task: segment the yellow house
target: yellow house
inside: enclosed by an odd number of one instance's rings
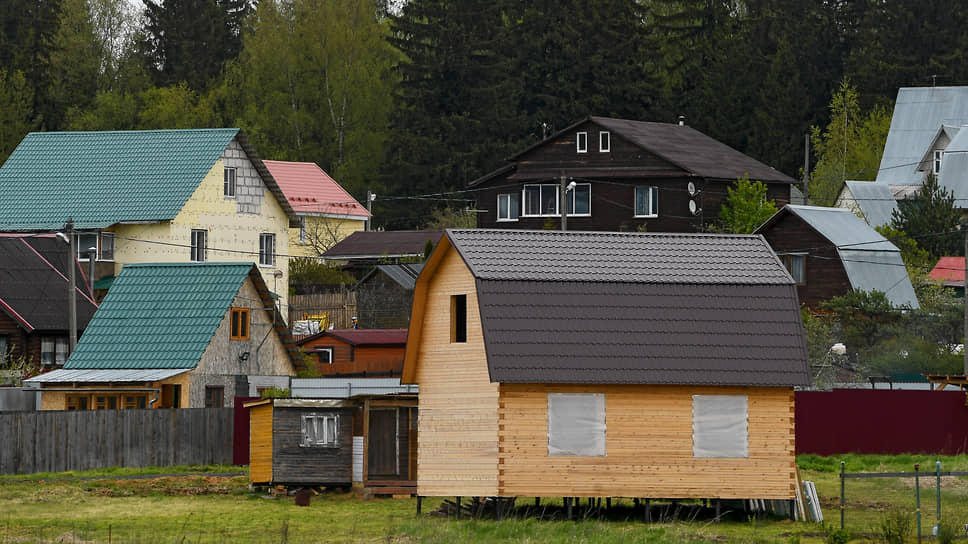
[[[331,177],[316,164],[311,162],[293,162],[265,160],[264,164],[280,188],[299,219],[299,226],[289,230],[289,245],[291,257],[318,257],[328,249],[354,232],[363,231],[372,214]]]
[[[803,330],[794,282],[762,237],[743,235],[474,230],[448,230],[430,257],[416,283],[402,381],[419,385],[417,484],[420,496],[605,497],[792,500],[795,496],[794,386],[810,384]]]
[[[254,263],[160,263],[125,265],[64,367],[24,381],[26,386],[40,389],[43,410],[73,410],[232,407],[234,397],[253,397],[260,385],[287,383],[301,359],[258,268]]]
[[[300,224],[294,211],[240,128],[217,129],[28,133],[0,170],[0,232],[40,232],[63,231],[68,220],[72,218],[79,259],[89,261],[90,248],[96,251],[95,288],[106,289],[125,265],[135,263],[181,262],[256,262],[270,289],[276,294],[285,316],[288,286],[289,227]]]

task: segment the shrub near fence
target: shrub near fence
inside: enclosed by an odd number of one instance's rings
[[[113,467],[136,467],[206,464],[231,464],[233,457],[233,408],[200,408],[193,409],[54,411],[0,413],[0,474],[23,474],[39,472],[54,472]]]

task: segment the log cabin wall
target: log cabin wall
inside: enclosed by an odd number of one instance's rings
[[[847,274],[837,250],[829,240],[818,233],[799,217],[792,213],[785,213],[778,221],[762,234],[776,253],[793,252],[807,253],[804,266],[805,282],[797,287],[798,298],[801,304],[812,308],[817,307],[819,303],[848,293],[852,288]]]
[[[793,499],[795,490],[794,423],[794,394],[792,388],[672,386],[662,385],[556,385],[502,384],[500,390],[500,480],[498,492],[501,496],[567,496],[592,497],[611,496],[679,498],[740,498]],[[606,457],[548,456],[547,393],[605,393]],[[692,396],[696,395],[748,395],[748,459],[693,458]],[[471,494],[455,490],[451,495]]]
[[[419,405],[419,433],[417,463],[418,494],[424,496],[494,496],[498,494],[498,385],[490,382],[485,353],[474,278],[455,249],[449,247],[428,290],[420,341],[419,364],[416,369],[415,382],[420,384]],[[466,342],[451,342],[451,295],[466,295]]]

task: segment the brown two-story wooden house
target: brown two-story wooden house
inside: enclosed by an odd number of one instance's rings
[[[765,183],[768,189],[767,196],[781,206],[790,201],[791,187],[796,180],[688,126],[597,117],[589,117],[508,158],[508,164],[470,183],[478,191],[479,227],[487,228],[544,229],[561,227],[561,188],[565,187],[564,205],[568,230],[675,232],[697,232],[716,219],[730,184],[745,176]]]

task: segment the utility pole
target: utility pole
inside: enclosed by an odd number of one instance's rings
[[[566,198],[566,178],[563,172],[560,173],[560,196],[559,200],[560,204],[561,224],[561,231],[567,231],[567,227]]]
[[[69,317],[69,346],[71,354],[74,350],[77,343],[77,322],[76,299],[76,282],[75,259],[76,252],[73,219],[69,218],[65,228],[68,239],[68,257],[67,261],[68,273],[68,295]]]
[[[804,204],[809,206],[809,194],[808,190],[809,178],[809,157],[810,135],[809,133],[805,134],[804,141],[805,146],[803,180],[803,184]]]
[[[367,209],[370,215],[367,219],[365,227],[366,232],[371,230],[372,212],[372,203],[375,198],[375,196],[368,187],[366,201],[367,199]]]

